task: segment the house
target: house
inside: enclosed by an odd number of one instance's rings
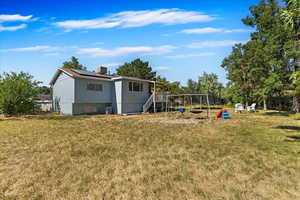
[[[52,104],[51,95],[48,95],[40,94],[35,97],[34,97],[33,101],[35,105],[35,111],[42,112],[48,112],[52,111]]]
[[[53,109],[55,111],[67,115],[89,114],[98,113],[106,113],[123,114],[144,112],[148,111],[151,106],[153,107],[153,96],[151,93],[151,85],[155,85],[156,82],[130,77],[107,75],[107,68],[102,67],[96,72],[91,72],[83,70],[59,68],[54,75],[50,83],[53,91],[52,95]]]

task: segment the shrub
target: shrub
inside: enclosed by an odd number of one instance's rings
[[[18,73],[12,72],[10,73],[4,73],[0,78],[0,110],[5,114],[11,115],[18,114],[24,114],[32,112],[34,108],[33,97],[37,94],[37,90],[39,82],[33,80],[33,76],[27,73],[22,72]]]

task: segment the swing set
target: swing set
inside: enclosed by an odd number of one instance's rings
[[[206,113],[206,117],[207,119],[211,119],[211,108],[209,100],[209,95],[207,94],[181,94],[179,95],[167,95],[166,100],[166,112],[176,113],[177,112],[182,113],[180,114],[186,113],[199,114],[207,112]]]

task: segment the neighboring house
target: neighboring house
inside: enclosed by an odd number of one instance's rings
[[[52,98],[53,102],[53,110],[60,113],[68,115],[103,113],[108,113],[123,114],[144,112],[148,110],[152,101],[153,96],[150,92],[150,85],[153,81],[146,80],[130,77],[106,75],[106,69],[102,67],[98,73],[81,70],[60,68],[59,68],[53,77],[50,83],[53,90]],[[147,106],[144,105],[147,101]]]
[[[52,111],[52,104],[51,95],[46,95],[40,94],[36,96],[33,100],[33,101],[35,104],[35,111],[42,112],[48,112]]]

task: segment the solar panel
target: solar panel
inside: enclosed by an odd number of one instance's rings
[[[95,72],[88,71],[77,69],[71,69],[72,71],[78,74],[86,76],[100,77],[101,79],[101,77],[104,78],[111,78],[115,76],[110,75],[102,75],[98,74]]]
[[[83,70],[75,69],[70,69],[73,71],[81,75],[94,76],[99,76],[94,72],[92,72]]]

